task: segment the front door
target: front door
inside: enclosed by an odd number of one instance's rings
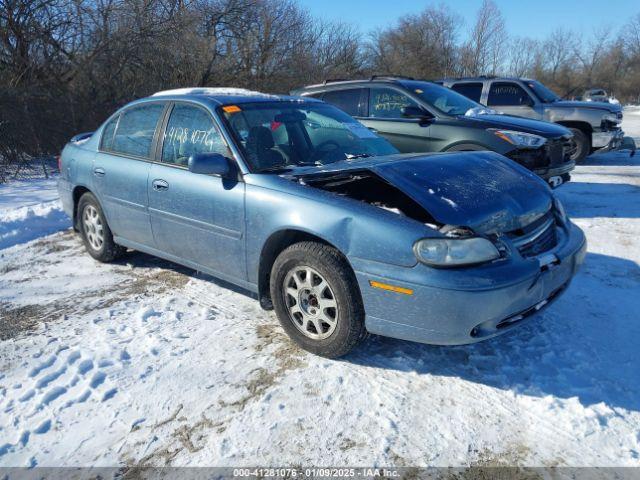
[[[111,120],[104,128],[99,151],[96,155],[93,167],[94,184],[96,193],[105,213],[110,227],[114,235],[145,246],[153,247],[154,245],[148,211],[147,183],[155,136],[159,122],[165,107],[165,102],[142,103],[127,109]]]
[[[487,99],[487,106],[505,114],[535,119],[542,119],[542,114],[536,107],[536,102],[527,91],[518,84],[513,82],[493,82],[490,86]]]
[[[416,102],[400,91],[386,87],[374,87],[370,88],[368,114],[366,118],[359,118],[360,121],[368,127],[373,129],[389,141],[402,153],[428,152],[435,150],[434,140],[430,137],[430,123],[426,123],[416,119],[402,118],[402,108],[406,106],[419,106]]]
[[[246,280],[244,248],[244,200],[245,184],[236,178],[223,178],[219,176],[196,174],[188,171],[188,157],[195,153],[216,152],[229,157],[230,153],[209,112],[202,107],[187,103],[176,103],[173,107],[164,131],[160,162],[152,165],[148,178],[149,209],[154,238],[159,249],[167,253],[217,272],[222,277],[231,280]]]

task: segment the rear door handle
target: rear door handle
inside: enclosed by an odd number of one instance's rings
[[[100,167],[95,167],[93,171],[95,176],[104,176],[106,172],[105,171],[104,169]]]
[[[152,183],[153,189],[156,191],[163,191],[168,190],[169,186],[168,182],[164,180],[160,179],[154,179]]]

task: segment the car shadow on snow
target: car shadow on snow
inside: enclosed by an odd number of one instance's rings
[[[475,344],[464,346],[433,346],[374,336],[343,360],[356,364],[428,375],[456,377],[491,387],[537,397],[551,396],[562,399],[576,398],[584,406],[604,403],[611,408],[618,407],[633,411],[640,411],[640,377],[637,370],[637,349],[640,342],[640,322],[637,313],[640,309],[640,267],[635,262],[611,256],[589,253],[584,266],[566,293],[547,309],[512,331],[501,336]]]
[[[612,218],[640,218],[640,186],[627,183],[603,183],[581,182],[570,182],[559,189],[556,193],[562,201],[570,217],[577,218],[607,217]]]
[[[637,153],[633,156],[631,156],[631,150],[619,150],[592,154],[579,163],[579,166],[629,166],[638,165],[640,162],[640,154]]]
[[[113,261],[112,264],[122,266],[133,267],[133,271],[143,274],[146,272],[151,273],[152,270],[161,269],[165,272],[170,271],[170,272],[190,278],[205,280],[214,284],[220,287],[251,298],[257,298],[257,296],[252,292],[236,285],[210,275],[176,263],[138,251],[128,250],[127,253]]]

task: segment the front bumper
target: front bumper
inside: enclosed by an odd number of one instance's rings
[[[569,159],[567,140],[562,138],[548,140],[544,146],[536,148],[517,148],[506,154],[506,156],[520,164],[545,180],[554,188],[570,180],[570,173],[575,167],[575,162]]]
[[[366,327],[370,333],[429,344],[456,345],[472,343],[502,334],[522,323],[533,314],[550,305],[566,288],[584,259],[586,252],[586,241],[583,233],[577,226],[570,224],[563,242],[542,257],[511,259],[483,267],[459,269],[434,269],[418,264],[412,268],[391,267],[392,275],[382,275],[379,265],[372,268],[373,272],[360,271],[356,265],[356,274],[363,297],[366,314]],[[401,286],[412,291],[411,295],[382,290],[371,286],[371,281]],[[552,263],[541,265],[540,258],[549,258],[549,253],[556,257]]]
[[[592,148],[601,151],[609,151],[618,149],[623,144],[624,132],[620,128],[607,131],[596,131],[592,132]]]

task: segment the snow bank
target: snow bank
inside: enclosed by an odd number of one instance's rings
[[[0,186],[0,250],[11,246],[29,241],[71,227],[71,221],[63,211],[57,196],[54,179],[12,182]]]

